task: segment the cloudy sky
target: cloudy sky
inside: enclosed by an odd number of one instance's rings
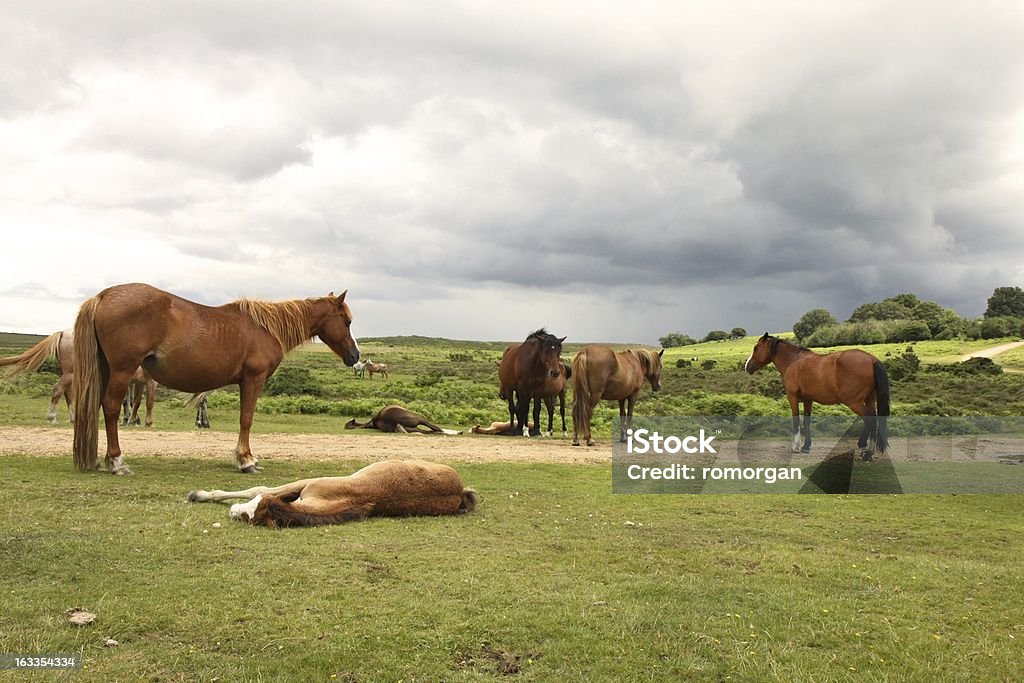
[[[286,300],[348,289],[357,335],[418,334],[477,339],[518,339],[541,324],[576,341],[653,341],[668,331],[702,335],[710,329],[786,330],[805,310],[822,305],[843,319],[859,304],[907,290],[976,316],[995,286],[1024,283],[1024,9],[1016,2],[516,2],[115,2],[35,0],[5,3],[0,26],[0,330],[47,333],[70,325],[80,302],[108,285],[141,280],[213,306],[243,296]]]

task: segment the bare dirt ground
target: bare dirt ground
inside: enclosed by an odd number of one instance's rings
[[[961,361],[966,361],[974,357],[978,357],[993,358],[998,355],[1005,352],[1024,345],[1024,341],[1017,341],[987,348],[975,351],[969,354],[962,356]]]
[[[612,451],[610,441],[600,442],[595,448],[572,447],[570,438],[531,438],[495,436],[462,436],[378,434],[268,434],[252,434],[251,445],[262,463],[278,460],[337,461],[370,461],[417,458],[445,462],[508,462],[576,464],[610,464]],[[893,438],[887,457],[894,461],[962,461],[1024,463],[1024,436],[973,436]],[[231,460],[237,437],[235,433],[212,431],[176,432],[132,428],[119,430],[121,445],[127,462],[136,456],[164,456]],[[70,457],[72,432],[66,427],[1,427],[0,432],[0,455],[23,454]],[[790,454],[788,439],[744,442],[743,454],[756,453],[767,460],[792,463],[820,461],[835,450],[837,439],[816,438],[812,454]],[[719,459],[736,460],[737,441],[723,441],[718,444]],[[105,441],[101,431],[100,453],[104,453]]]

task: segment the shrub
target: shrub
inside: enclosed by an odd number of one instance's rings
[[[469,352],[449,352],[448,357],[449,361],[457,363],[465,363],[472,362],[474,359],[473,354]]]
[[[675,366],[678,368],[692,367],[692,360],[684,358],[679,358],[681,359],[677,359]]]
[[[981,338],[986,339],[1015,336],[1019,335],[1023,322],[1021,318],[1009,316],[1001,316],[997,317],[989,317],[984,319],[981,324],[980,329]]]
[[[673,332],[659,338],[659,343],[663,348],[667,348],[691,345],[696,344],[697,340],[685,334],[678,332]]]
[[[730,339],[730,334],[723,330],[713,330],[709,331],[702,341],[706,342],[721,341]]]
[[[813,309],[805,313],[798,322],[793,325],[793,331],[798,340],[805,340],[821,327],[838,324],[830,312],[824,309],[819,308]]]
[[[283,395],[296,396],[304,395],[315,396],[320,396],[323,392],[322,386],[318,383],[309,369],[297,366],[280,367],[268,380],[265,387],[265,394],[273,396]]]
[[[896,381],[911,379],[916,376],[917,372],[920,367],[920,360],[911,346],[905,353],[898,356],[886,359],[883,363],[891,380]]]
[[[887,341],[892,342],[925,341],[932,338],[931,332],[928,324],[920,320],[909,320],[905,321],[900,321],[894,325],[892,330],[887,336]]]
[[[714,368],[717,363],[717,361],[713,359],[708,359],[701,362],[701,368],[705,370],[710,370]]]

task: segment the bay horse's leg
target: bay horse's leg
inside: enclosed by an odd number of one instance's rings
[[[545,406],[547,410],[548,420],[548,431],[542,435],[550,438],[553,433],[554,400],[554,396],[545,396],[544,399]]]
[[[244,377],[240,383],[240,428],[238,441],[234,454],[241,473],[255,473],[257,469],[257,460],[252,454],[249,442],[249,437],[252,424],[256,401],[267,379],[267,374],[250,377]]]
[[[531,401],[531,394],[523,394],[523,392],[517,391],[517,409],[518,429],[521,434],[526,437],[530,437],[529,422],[528,424]]]
[[[121,416],[121,409],[134,369],[128,371],[111,369],[101,403],[104,416],[107,445],[105,463],[112,473],[116,475],[132,475],[130,468],[124,464],[118,438],[118,423]]]
[[[146,418],[145,427],[152,427],[154,422],[153,419],[153,411],[155,400],[156,389],[157,383],[153,380],[146,380]]]
[[[791,409],[792,424],[794,435],[791,450],[795,453],[800,452],[801,445],[800,440],[800,428],[799,405],[799,400],[796,392],[787,394]]]
[[[565,416],[565,393],[564,389],[559,395],[559,405],[562,428],[562,437],[566,439],[567,435]]]
[[[628,430],[632,428],[632,422],[634,407],[638,394],[631,394],[626,400],[626,429]],[[622,442],[626,441],[625,437],[623,437]]]
[[[873,456],[872,450],[868,447],[868,443],[875,433],[877,417],[875,408],[869,403],[852,402],[846,404],[850,409],[858,415],[862,417],[864,424],[861,434],[858,440],[858,447],[860,450],[863,461],[872,461]]]
[[[542,432],[541,421],[541,408],[543,400],[538,393],[537,395],[533,396],[533,428],[529,430],[529,436],[540,436]]]
[[[803,424],[804,442],[801,450],[804,454],[810,452],[812,440],[810,427],[813,401],[805,398],[803,402],[804,412]]]
[[[512,435],[517,435],[517,418],[518,412],[515,399],[515,391],[512,389],[507,389],[505,398],[507,402],[507,406],[509,414],[509,429],[507,434]]]
[[[626,399],[622,399],[618,401],[619,406],[620,442],[624,444],[627,440],[626,431],[627,427],[626,422]]]
[[[140,425],[141,421],[139,417],[139,410],[141,406],[143,387],[137,382],[133,382],[131,385],[132,401],[132,410],[129,422],[130,425]]]

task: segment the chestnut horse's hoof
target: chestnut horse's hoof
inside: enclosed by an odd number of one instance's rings
[[[121,466],[114,468],[111,473],[118,476],[125,476],[132,475],[133,473],[128,466],[122,464]]]
[[[240,473],[250,474],[257,473],[258,469],[255,464],[251,464],[240,468]]]
[[[592,447],[596,445],[595,441],[593,439],[589,439],[587,442],[587,446],[590,447]]]
[[[809,453],[811,450],[812,449],[808,446],[806,446],[801,449],[802,454],[803,453]]]

